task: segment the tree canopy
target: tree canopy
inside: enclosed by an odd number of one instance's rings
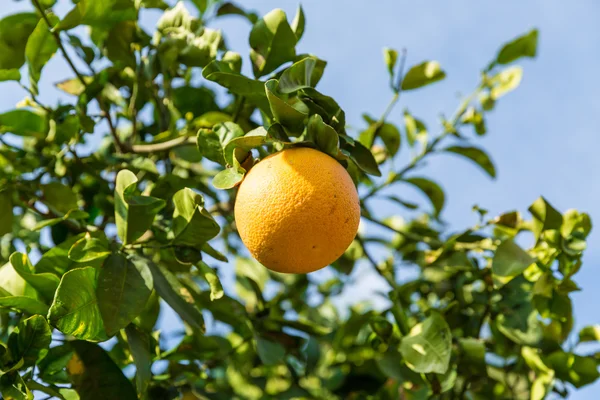
[[[373,65],[373,73],[389,73],[389,105],[379,116],[363,115],[364,125],[350,129],[340,104],[317,86],[327,69],[326,54],[300,54],[296,49],[308,21],[300,5],[293,17],[278,9],[261,16],[229,1],[199,0],[169,4],[162,0],[78,0],[62,19],[53,14],[54,0],[31,0],[31,10],[0,19],[0,81],[17,81],[29,94],[12,110],[0,113],[0,395],[7,399],[33,399],[33,394],[60,399],[543,399],[552,395],[563,397],[598,379],[598,354],[584,354],[578,344],[600,340],[600,326],[590,325],[574,333],[571,294],[579,289],[576,280],[592,224],[587,214],[576,210],[557,211],[544,196],[533,200],[527,212],[511,211],[495,216],[476,206],[477,225],[456,232],[443,222],[445,195],[442,185],[419,170],[426,161],[442,153],[462,158],[494,179],[497,166],[476,141],[487,133],[486,116],[503,97],[518,87],[524,70],[514,63],[537,55],[538,30],[531,30],[493,50],[474,91],[461,99],[454,114],[433,125],[405,108],[401,121],[390,114],[401,97],[409,105],[412,90],[435,92],[435,83],[446,78],[446,71],[435,59],[408,64],[405,50],[384,49],[382,63]],[[249,257],[238,236],[233,215],[236,189],[251,165],[271,153],[297,146],[314,148],[333,157],[348,170],[360,194],[362,225],[353,243],[331,267],[329,279],[271,272]],[[357,277],[356,269],[374,270],[387,284],[387,291],[372,294],[383,300],[384,308],[361,302],[341,307],[335,301]],[[55,85],[71,97],[69,103],[41,104],[38,85],[47,61],[62,56],[70,68]],[[239,16],[239,23],[252,24],[247,49],[229,49],[225,33],[210,27],[213,20],[228,16]],[[157,318],[169,308],[179,317],[182,329],[175,346],[168,346]],[[163,10],[154,31],[146,32],[138,22],[141,9]],[[421,191],[423,202],[415,203],[403,198],[403,187]],[[220,284],[227,271],[236,271],[233,284]],[[394,212],[383,216],[377,202],[386,202]],[[410,162],[400,166],[400,154],[410,154]]]

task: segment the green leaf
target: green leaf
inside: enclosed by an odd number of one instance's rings
[[[302,38],[305,28],[305,15],[302,7],[299,3],[298,7],[297,12],[291,24],[291,27],[295,34],[297,43]]]
[[[346,122],[345,117],[345,113],[334,99],[328,96],[323,95],[314,88],[306,87],[299,91],[298,96],[309,109],[311,114],[317,113],[322,116],[324,121],[335,129],[339,134],[345,134],[345,128]]]
[[[239,125],[232,122],[223,122],[215,125],[211,131],[200,129],[197,136],[197,144],[200,154],[212,161],[225,166],[229,162],[231,166],[231,159],[225,157],[225,148],[228,143],[234,139],[243,136],[244,132]]]
[[[27,387],[22,378],[17,371],[0,376],[0,393],[4,399],[11,400],[33,400],[34,396]]]
[[[260,77],[272,72],[284,63],[293,60],[296,55],[295,46],[298,39],[287,20],[285,12],[280,9],[274,9],[255,23],[250,33],[249,41],[251,48],[250,56],[253,63],[253,69],[255,77]]]
[[[10,258],[10,262],[16,272],[28,283],[34,288],[49,302],[53,299],[60,281],[56,275],[49,273],[36,273],[35,269],[31,264],[27,256],[27,255],[18,252],[12,254]]]
[[[202,251],[203,252],[216,259],[217,260],[224,262],[228,262],[228,258],[223,254],[214,248],[208,243],[204,243],[201,249]]]
[[[563,222],[563,217],[544,197],[539,197],[528,209],[533,216],[532,227],[532,231],[536,240],[538,241],[543,231],[557,229],[555,230],[560,230]]]
[[[78,208],[78,199],[72,188],[59,182],[53,182],[41,186],[44,197],[44,203],[52,209],[52,210],[62,214],[65,214],[71,210]]]
[[[210,289],[210,297],[211,301],[213,301],[222,298],[224,294],[223,288],[220,281],[218,276],[215,270],[202,261],[198,265],[198,269],[203,277],[209,285]]]
[[[238,257],[236,260],[235,269],[237,278],[235,287],[239,297],[245,301],[247,306],[254,307],[256,303],[262,300],[262,292],[269,277],[267,269],[255,260]]]
[[[496,62],[500,64],[508,64],[522,57],[528,57],[532,58],[536,56],[538,39],[538,29],[534,29],[526,34],[517,38],[503,46],[497,55]]]
[[[17,69],[0,69],[0,82],[5,81],[20,81],[21,77],[21,72]]]
[[[227,168],[221,171],[213,178],[212,183],[215,188],[220,189],[231,189],[240,184],[244,178],[244,174],[239,172],[234,168]]]
[[[25,63],[25,48],[29,37],[35,28],[39,20],[39,16],[35,13],[19,13],[6,16],[0,20],[0,70],[13,69],[17,70]]]
[[[351,160],[355,162],[358,167],[365,172],[371,175],[377,176],[381,176],[381,173],[374,157],[370,150],[363,145],[357,141],[353,146],[349,145],[342,147],[343,152],[350,157]]]
[[[481,167],[485,172],[493,178],[497,177],[495,167],[488,155],[484,151],[480,149],[475,147],[457,146],[452,146],[445,149],[445,151],[461,155],[471,160]]]
[[[305,119],[308,117],[308,110],[302,102],[298,102],[293,105],[287,102],[284,95],[280,95],[277,93],[278,81],[275,79],[271,79],[265,83],[265,91],[274,119],[286,128],[289,132],[295,136],[299,135],[303,131]]]
[[[64,273],[77,265],[76,262],[69,259],[68,254],[72,246],[79,240],[85,237],[85,234],[82,234],[70,237],[63,242],[47,251],[38,262],[35,267],[37,271],[41,273],[45,272],[49,272],[61,277]],[[97,233],[91,233],[91,237],[96,237]]]
[[[590,357],[584,357],[570,353],[566,353],[559,350],[549,355],[545,361],[547,365],[555,371],[557,378],[572,384],[577,388],[580,388],[596,381],[599,376],[596,360]]]
[[[153,289],[152,276],[146,264],[140,260],[131,261],[119,254],[114,254],[107,258],[99,272],[96,293],[98,305],[107,336],[113,336],[135,319],[144,310]]]
[[[425,178],[417,177],[404,179],[404,181],[416,187],[422,191],[429,199],[433,206],[434,210],[434,216],[438,217],[443,209],[445,202],[445,197],[444,193],[442,189],[439,185],[432,181]]]
[[[427,137],[427,128],[421,120],[417,119],[411,115],[407,110],[404,113],[405,131],[406,129],[407,140],[410,147],[413,147],[416,141],[420,138],[423,142]]]
[[[460,349],[461,365],[466,365],[471,372],[475,373],[485,367],[485,345],[484,340],[472,338],[459,338],[458,344]]]
[[[74,387],[82,400],[104,400],[108,399],[131,400],[136,400],[137,398],[135,390],[132,384],[123,374],[121,370],[104,350],[96,344],[83,341],[72,341],[71,344],[76,353],[72,363],[73,367],[67,367]]]
[[[149,334],[141,330],[131,323],[126,329],[127,340],[129,344],[129,348],[136,368],[136,376],[135,378],[138,397],[143,399],[147,397],[148,388],[152,378],[151,365],[152,367],[153,357],[151,351],[151,338]]]
[[[132,243],[144,234],[151,227],[156,215],[166,204],[164,200],[148,196],[139,196],[134,194],[136,190],[137,177],[130,170],[121,170],[117,175],[115,187],[115,216],[118,234],[124,245]]]
[[[205,332],[204,320],[202,315],[199,310],[195,307],[193,299],[188,289],[184,287],[172,273],[162,266],[151,263],[148,264],[154,280],[154,287],[157,292],[185,322],[195,329],[201,332]]]
[[[314,142],[319,150],[335,158],[339,152],[339,140],[337,132],[330,126],[325,123],[320,115],[314,113],[309,119],[307,126],[306,140]]]
[[[224,156],[227,164],[236,167],[240,161],[242,162],[249,156],[252,149],[263,146],[267,141],[267,131],[261,126],[247,133],[243,136],[234,138],[227,142],[224,147]]]
[[[409,70],[405,75],[402,81],[402,90],[412,90],[431,84],[444,79],[446,76],[445,72],[441,68],[440,63],[436,61],[426,61],[409,69]]]
[[[213,81],[226,88],[235,94],[246,97],[249,101],[258,106],[264,112],[270,113],[270,108],[266,96],[263,82],[251,79],[244,76],[231,69],[229,63],[221,61],[212,61],[203,69],[202,74],[205,79]]]
[[[492,270],[495,275],[502,277],[513,277],[519,275],[529,266],[535,261],[528,253],[523,250],[511,239],[506,239],[497,248],[492,261]]]
[[[448,325],[442,316],[435,311],[429,318],[413,327],[408,335],[403,338],[400,345],[400,351],[407,365],[414,371],[418,373],[433,373],[444,374],[448,370],[452,347],[452,336]]]
[[[12,233],[13,223],[13,207],[12,192],[8,190],[0,190],[0,238],[6,234]]]
[[[285,348],[281,344],[264,338],[259,336],[256,339],[257,352],[263,364],[268,365],[275,365],[283,361],[286,352]]]
[[[52,339],[52,333],[47,321],[42,315],[35,315],[20,322],[8,339],[8,348],[10,349],[12,356],[15,360],[22,359],[24,362],[23,367],[29,367],[34,365],[40,360],[44,358],[48,352]]]
[[[600,341],[600,325],[591,325],[585,327],[580,330],[579,335],[579,342],[593,342]]]
[[[395,49],[387,48],[383,49],[384,60],[387,67],[390,78],[390,85],[394,90],[394,78],[395,74],[394,70],[397,63],[398,57],[398,53]]]
[[[238,6],[230,2],[224,2],[218,9],[216,14],[217,16],[230,15],[239,15],[244,17],[253,24],[258,20],[258,16],[254,13],[245,11]]]
[[[64,333],[79,339],[91,341],[103,341],[108,339],[104,327],[96,293],[97,286],[96,277],[96,269],[92,267],[74,269],[65,273],[62,278],[53,303],[50,308],[48,315],[48,322]]]
[[[58,24],[55,29],[58,30],[68,30],[80,25],[88,25],[94,27],[102,27],[107,28],[119,22],[137,19],[137,13],[133,1],[129,0],[108,0],[99,2],[95,0],[79,0],[75,6],[69,12]]]
[[[279,83],[277,89],[280,93],[287,94],[292,93],[304,88],[314,88],[320,80],[323,74],[326,62],[315,57],[309,56],[295,63],[287,69],[285,69],[279,79]]]
[[[47,315],[49,308],[48,306],[40,301],[30,297],[22,296],[4,296],[0,295],[0,308],[6,308],[18,310],[25,313],[33,315],[39,314],[42,315]]]
[[[394,125],[390,123],[384,123],[377,131],[376,135],[380,137],[384,143],[386,148],[391,157],[395,156],[400,149],[401,141],[401,135],[399,129]]]
[[[41,19],[27,41],[25,53],[29,69],[28,69],[32,92],[36,94],[38,93],[37,85],[39,81],[42,69],[55,53],[58,49],[58,44],[55,38],[50,31],[48,25],[44,19]],[[45,15],[54,26],[58,21],[58,19],[54,14],[50,13]]]
[[[521,67],[515,66],[506,69],[489,79],[489,83],[491,88],[490,94],[492,99],[496,100],[497,99],[512,91],[518,87],[522,79],[522,75],[523,71]]]
[[[39,139],[45,137],[48,131],[48,125],[45,118],[41,115],[35,112],[24,109],[19,109],[0,114],[0,133],[12,133],[21,136],[31,136]]]
[[[68,258],[76,262],[87,262],[104,258],[110,255],[109,243],[106,237],[102,236],[98,238],[92,237],[88,232],[84,237],[76,241],[70,249],[68,253]]]
[[[209,240],[213,238],[219,233],[220,229],[219,225],[204,207],[204,199],[201,195],[188,188],[184,188],[176,193],[173,198],[174,205],[173,224],[173,232],[175,236],[173,240],[173,244],[182,245],[199,248]]]

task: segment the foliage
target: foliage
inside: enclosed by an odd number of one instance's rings
[[[417,90],[447,77],[439,62],[423,61],[403,72],[405,55],[388,48],[384,54],[392,91],[390,105],[378,120],[365,114],[366,127],[360,132],[348,132],[344,112],[336,101],[316,88],[327,66],[321,58],[295,51],[307,23],[302,7],[291,21],[280,9],[261,17],[232,3],[200,0],[170,6],[161,0],[79,0],[61,20],[52,13],[53,0],[32,0],[32,11],[0,19],[0,80],[18,81],[30,94],[18,107],[0,115],[0,394],[7,399],[30,399],[37,391],[59,399],[133,398],[150,399],[368,398],[377,399],[541,399],[553,392],[561,397],[598,379],[597,356],[583,354],[575,344],[600,340],[597,325],[573,333],[572,292],[579,290],[575,281],[592,223],[587,214],[572,210],[561,213],[542,197],[534,202],[526,215],[513,211],[491,218],[479,207],[480,224],[454,233],[442,222],[445,194],[440,184],[415,172],[429,158],[444,152],[467,159],[494,178],[496,169],[490,157],[473,142],[487,131],[485,118],[498,100],[518,86],[523,70],[512,62],[536,55],[538,32],[532,31],[504,45],[482,73],[480,83],[450,119],[443,118],[439,135],[406,108],[401,126],[389,117],[402,91]],[[259,157],[292,146],[310,146],[331,155],[347,168],[359,188],[364,226],[346,253],[330,267],[331,279],[322,282],[310,276],[273,274],[247,257],[236,232],[232,209],[236,186]],[[374,269],[389,286],[382,309],[359,303],[342,310],[333,305],[357,267]],[[242,56],[226,46],[222,33],[207,26],[211,20],[229,15],[241,16],[253,25],[249,38],[252,77],[242,74]],[[38,83],[46,63],[54,57],[64,57],[73,71],[56,86],[73,97],[67,104],[49,105],[38,102]],[[167,347],[156,318],[169,307],[181,318],[182,330],[176,346]],[[145,32],[137,20],[144,7],[164,10],[154,32]],[[405,186],[421,191],[431,205],[414,204],[401,197]],[[374,209],[373,199],[388,200],[396,215],[383,216]],[[219,282],[235,266],[235,288]],[[410,151],[413,158],[402,168],[397,168],[399,156]],[[419,271],[412,279],[400,278],[408,264]],[[525,250],[525,237],[533,238],[533,245]]]

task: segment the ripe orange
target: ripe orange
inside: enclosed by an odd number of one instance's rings
[[[360,208],[358,195],[354,183],[346,170],[336,160],[324,153],[310,148],[292,148],[270,155],[255,165],[247,174],[239,187],[235,207],[235,219],[240,236],[250,252],[258,261],[271,270],[286,273],[307,273],[323,268],[341,256],[355,237],[360,219]]]

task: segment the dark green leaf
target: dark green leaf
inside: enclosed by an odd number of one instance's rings
[[[125,327],[132,321],[144,310],[153,288],[152,276],[146,264],[141,260],[132,261],[119,254],[114,254],[107,258],[99,272],[96,293],[98,305],[107,335],[112,336]]]
[[[50,303],[54,297],[55,293],[60,281],[56,275],[49,273],[36,273],[35,269],[31,264],[26,254],[19,253],[13,253],[10,258],[10,262],[16,272],[28,283],[34,288]]]
[[[419,189],[428,197],[432,204],[434,209],[434,214],[437,218],[439,216],[444,206],[445,202],[445,196],[443,191],[441,187],[437,184],[430,180],[424,178],[418,177],[409,178],[404,181],[413,185]]]
[[[360,169],[367,173],[371,175],[378,176],[382,176],[380,171],[373,155],[370,150],[363,145],[359,142],[355,142],[353,147],[349,145],[343,147],[342,150],[346,152],[348,156],[352,159]]]
[[[279,79],[279,83],[277,89],[279,92],[285,94],[292,93],[300,89],[311,87],[314,88],[320,80],[323,74],[326,62],[315,57],[311,56],[303,59],[295,63],[284,71]]]
[[[494,179],[496,176],[496,171],[494,165],[487,154],[482,150],[478,148],[474,147],[456,146],[452,146],[445,149],[446,151],[461,155],[471,160],[477,164]]]
[[[108,0],[99,2],[95,0],[80,0],[59,23],[55,29],[60,30],[67,30],[83,24],[95,27],[109,27],[119,22],[137,19],[137,13],[132,0]]]
[[[32,92],[36,94],[38,93],[37,85],[39,81],[42,69],[58,49],[58,44],[54,37],[50,31],[48,25],[44,19],[41,19],[27,41],[25,53],[29,69],[28,68]],[[58,22],[58,18],[53,14],[50,13],[46,15],[54,26]]]
[[[284,347],[280,343],[269,340],[261,337],[256,337],[257,347],[257,352],[262,362],[266,365],[275,365],[283,361],[286,352]]]
[[[65,214],[71,210],[78,208],[78,200],[76,195],[73,191],[73,189],[59,182],[52,182],[42,186],[42,190],[44,197],[44,203],[52,209],[52,210],[62,214]]]
[[[214,248],[208,243],[204,243],[201,249],[202,251],[203,252],[216,259],[217,260],[224,262],[228,262],[228,258],[223,254]]]
[[[267,131],[261,126],[247,133],[241,137],[237,137],[229,141],[224,147],[224,153],[225,159],[228,165],[236,166],[236,163],[242,162],[249,156],[252,149],[263,146],[267,140]]]
[[[158,293],[173,309],[186,322],[193,328],[201,332],[205,330],[203,317],[199,310],[194,305],[194,300],[190,293],[172,273],[162,266],[151,263],[149,265],[153,277],[155,289]]]
[[[232,122],[223,122],[215,125],[211,131],[204,129],[200,129],[197,136],[197,144],[200,154],[212,161],[225,165],[232,162],[231,158],[226,159],[224,152],[226,145],[235,138],[243,136],[244,133],[240,126]]]
[[[534,29],[522,36],[521,36],[506,44],[502,48],[499,52],[496,61],[500,64],[508,64],[522,57],[529,57],[531,58],[536,56],[538,39],[538,29]]]
[[[47,315],[49,309],[47,305],[42,302],[31,297],[21,296],[4,296],[0,295],[0,308],[6,308],[18,310],[25,313],[33,315],[38,314],[43,315]]]
[[[275,79],[271,79],[265,83],[265,89],[267,98],[275,121],[284,126],[289,132],[295,136],[301,133],[304,128],[304,124],[305,120],[308,116],[308,110],[302,102],[298,102],[293,105],[287,102],[284,95],[279,95],[277,92],[278,81]]]
[[[554,369],[557,378],[572,384],[577,388],[579,388],[592,383],[597,380],[599,376],[597,364],[594,359],[560,351],[556,351],[547,357],[546,362],[550,368]]]
[[[12,192],[8,190],[0,190],[0,238],[4,235],[12,232],[13,224],[13,207]]]
[[[97,284],[96,279],[96,269],[92,267],[74,269],[64,274],[59,286],[53,303],[50,308],[48,315],[49,322],[63,333],[73,336],[79,339],[91,341],[102,341],[108,339],[104,327],[96,295]]]
[[[166,204],[164,200],[148,196],[140,196],[135,194],[138,179],[130,170],[122,170],[117,174],[115,189],[115,216],[118,234],[124,244],[130,244],[140,237],[152,226],[155,216]]]
[[[0,393],[4,399],[11,400],[33,400],[34,396],[27,387],[22,378],[18,372],[12,372],[0,376]]]
[[[221,5],[217,11],[217,16],[230,15],[238,15],[242,16],[246,18],[253,24],[258,20],[258,16],[254,13],[245,11],[238,6],[230,2],[226,2]]]
[[[419,88],[439,81],[445,78],[446,74],[441,68],[440,63],[436,61],[426,61],[409,69],[409,70],[405,75],[402,81],[402,90],[410,90]]]
[[[39,20],[39,16],[35,13],[19,13],[6,16],[0,20],[0,70],[11,69],[17,70],[25,63],[25,51],[27,40],[35,28]]]
[[[390,123],[384,123],[377,131],[376,135],[380,137],[384,143],[387,150],[391,157],[395,156],[400,149],[401,141],[401,137],[399,129],[394,125]]]
[[[306,140],[314,142],[319,150],[335,158],[339,152],[339,141],[337,132],[330,126],[323,122],[323,120],[321,116],[317,114],[313,114],[309,119],[307,126]]]
[[[52,333],[47,321],[42,315],[35,315],[20,322],[10,336],[8,342],[8,348],[10,349],[12,356],[15,360],[23,359],[24,362],[23,367],[29,367],[34,365],[40,360],[44,358],[48,352],[52,339]]]
[[[153,359],[151,351],[151,339],[148,333],[142,331],[131,323],[126,329],[127,340],[129,344],[129,348],[131,352],[133,360],[136,366],[136,385],[138,397],[143,399],[147,397],[147,392],[152,376],[151,368]]]
[[[285,12],[280,9],[274,9],[255,23],[250,33],[249,42],[252,49],[250,54],[253,64],[253,69],[255,77],[260,77],[272,72],[284,63],[293,60],[296,55],[295,46],[298,39],[287,20]]]
[[[67,368],[74,387],[82,400],[105,400],[109,399],[130,400],[136,400],[137,398],[135,390],[132,384],[123,374],[121,370],[104,350],[96,344],[83,341],[72,341],[71,345],[75,351],[76,355]]]
[[[402,339],[400,346],[400,351],[407,365],[414,371],[418,373],[429,373],[434,372],[440,374],[444,374],[448,370],[452,347],[452,336],[448,325],[442,316],[435,311],[431,316],[411,329],[410,333]]]
[[[201,195],[188,188],[179,191],[174,195],[173,200],[175,207],[173,217],[173,232],[175,236],[173,240],[174,244],[201,248],[204,243],[213,238],[219,233],[220,229],[218,224],[204,207],[204,200]]]
[[[6,132],[21,136],[31,136],[37,138],[44,138],[48,131],[48,124],[43,116],[35,112],[24,109],[17,109],[0,115],[0,133],[4,133]]]

